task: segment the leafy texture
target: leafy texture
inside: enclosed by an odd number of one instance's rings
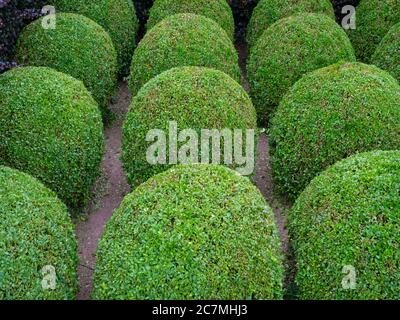
[[[340,63],[316,71],[302,78],[290,91],[285,97],[279,107],[272,121],[271,132],[271,140],[272,165],[276,182],[280,190],[287,193],[293,198],[301,192],[314,177],[330,165],[355,153],[377,149],[387,150],[400,149],[400,87],[396,80],[387,73],[375,67],[357,63]]]
[[[147,83],[133,100],[123,128],[123,153],[122,160],[131,185],[136,186],[158,173],[170,167],[166,165],[150,165],[146,159],[146,151],[155,141],[146,142],[146,136],[149,130],[156,129],[162,130],[168,135],[170,121],[177,122],[178,130],[193,129],[197,131],[200,139],[200,129],[207,129],[256,129],[256,113],[249,97],[242,87],[227,75],[220,71],[201,67],[182,67],[171,69],[161,74]],[[178,143],[179,147],[188,141]],[[247,132],[243,132],[244,137]],[[220,159],[224,159],[222,154]]]
[[[126,197],[120,207],[113,215],[100,242],[97,254],[97,264],[95,272],[93,298],[98,299],[282,299],[282,268],[279,239],[273,213],[260,193],[248,178],[242,177],[226,167],[211,165],[191,165],[189,166],[176,166],[168,171],[154,177]]]
[[[48,68],[40,67],[26,67],[13,69],[0,76],[0,164],[16,168],[33,175],[58,194],[60,198],[73,208],[83,205],[88,198],[90,187],[98,175],[103,151],[103,140],[101,116],[96,103],[82,83],[69,76]]]
[[[77,289],[77,278],[76,274],[77,262],[77,246],[74,233],[74,227],[70,219],[65,205],[48,189],[35,179],[28,175],[0,165],[0,300],[74,299]],[[42,280],[46,280],[47,273],[41,274],[45,265],[54,267],[56,275],[55,290],[47,289],[42,287]]]
[[[226,0],[215,0],[211,1],[207,0],[156,0],[150,11],[149,19],[147,23],[147,30],[151,29],[156,24],[168,16],[180,13],[191,13],[205,16],[215,21],[225,30],[229,37],[233,40],[234,32],[234,21],[232,12],[230,7]]]
[[[69,13],[60,13],[56,15],[56,29],[46,29],[42,27],[42,18],[33,22],[26,27],[20,36],[17,43],[17,59],[20,63],[37,66],[44,66],[52,68],[70,75],[79,80],[83,81],[85,85],[98,103],[104,115],[106,115],[107,105],[116,87],[117,57],[111,38],[103,28],[91,20],[83,16]]]
[[[203,16],[191,14],[178,14],[166,18],[150,30],[149,30],[136,49],[132,60],[131,73],[129,80],[129,86],[133,94],[136,95],[140,88],[151,79],[164,71],[174,67],[187,66],[201,66],[213,68],[223,71],[238,81],[240,81],[240,70],[238,64],[238,57],[234,46],[225,31],[214,21]]]
[[[266,124],[285,93],[291,88],[294,83],[307,73],[340,61],[355,61],[354,53],[350,42],[346,34],[336,23],[333,19],[321,14],[305,14],[305,15],[286,18],[278,21],[265,31],[251,51],[248,66],[248,73],[253,101],[257,111],[260,124]]]
[[[377,48],[372,58],[372,63],[381,68],[387,71],[395,78],[400,82],[400,22],[392,27],[388,33],[384,38]]]
[[[325,14],[335,20],[334,8],[329,0],[260,0],[254,10],[247,29],[247,42],[252,47],[261,36],[265,30],[274,23],[283,18],[295,15],[300,15],[303,13],[318,13]]]
[[[356,30],[350,30],[349,35],[354,47],[358,59],[364,62],[368,63],[376,48],[392,26],[400,22],[400,0],[362,0],[357,8],[356,15]]]
[[[305,299],[400,299],[400,151],[374,151],[353,156],[336,164],[314,179],[298,199],[289,215],[289,228],[297,260],[297,270],[296,283],[299,289],[299,297]],[[353,266],[355,271],[355,289],[344,289],[341,282],[346,275],[342,271],[344,266]]]
[[[55,5],[57,12],[70,12],[84,15],[101,25],[109,34],[113,42],[118,54],[118,68],[121,74],[125,75],[129,73],[129,69],[135,45],[135,40],[139,25],[134,6],[131,0],[51,0],[50,2]]]

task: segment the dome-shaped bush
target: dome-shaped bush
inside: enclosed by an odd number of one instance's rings
[[[334,20],[324,15],[316,14],[308,14],[301,16],[290,17],[278,21],[265,31],[251,51],[248,67],[248,73],[251,89],[251,95],[258,114],[260,124],[266,124],[285,93],[291,88],[294,83],[307,73],[343,60],[348,61],[355,61],[354,53],[350,42],[346,34]]]
[[[260,0],[254,10],[247,29],[247,41],[250,47],[254,46],[256,42],[267,28],[279,20],[294,15],[300,15],[303,13],[318,13],[325,14],[335,20],[334,10],[330,0]]]
[[[147,133],[153,129],[163,130],[167,136],[172,133],[169,128],[171,121],[176,121],[179,132],[186,129],[193,129],[200,134],[200,129],[257,129],[256,112],[248,95],[240,85],[223,72],[202,67],[182,67],[171,69],[154,78],[144,86],[133,100],[123,128],[123,153],[122,160],[131,185],[136,186],[154,175],[168,168],[168,165],[159,164],[155,165],[151,164],[147,161],[147,150],[155,142],[146,140]],[[179,147],[185,143],[178,143]],[[247,135],[243,131],[243,136]]]
[[[229,37],[233,40],[234,36],[234,21],[232,12],[230,7],[226,0],[216,0],[212,1],[206,0],[156,0],[150,10],[150,15],[146,27],[148,31],[155,25],[168,16],[180,13],[191,13],[205,16],[215,21],[225,30]]]
[[[356,10],[356,29],[349,31],[349,35],[354,47],[357,57],[364,62],[370,62],[370,59],[376,48],[392,26],[400,22],[400,0],[362,0]]]
[[[214,21],[203,16],[191,14],[178,14],[166,18],[149,30],[136,49],[132,60],[131,73],[129,80],[129,86],[134,96],[142,86],[151,79],[162,72],[174,67],[187,66],[201,66],[213,68],[223,71],[238,81],[240,81],[240,70],[238,64],[238,56],[234,46],[224,30]]]
[[[289,228],[297,260],[297,275],[295,280],[299,290],[299,296],[304,299],[379,299],[399,299],[400,281],[400,151],[374,151],[353,156],[336,164],[316,178],[311,183],[298,199],[289,216]]]
[[[377,68],[359,63],[341,63],[315,71],[302,78],[290,91],[282,101],[272,121],[271,128],[271,151],[273,160],[272,164],[276,182],[279,188],[293,197],[302,191],[313,178],[328,166],[355,153],[377,149],[387,150],[400,149],[400,85],[388,73]]]
[[[121,206],[113,215],[99,244],[94,282],[93,298],[99,299],[282,299],[282,268],[279,239],[273,213],[260,193],[248,178],[242,177],[226,167],[211,165],[192,165],[190,166],[177,166],[149,180],[125,198]]]
[[[113,42],[118,55],[118,69],[122,75],[128,74],[131,60],[135,46],[136,40],[136,34],[139,26],[132,0],[52,0],[49,2],[54,4],[57,12],[69,12],[81,14],[91,19],[103,27],[109,34]]]
[[[0,165],[0,300],[74,299],[77,289],[77,278],[76,274],[77,262],[77,246],[74,233],[74,227],[71,222],[65,205],[57,198],[55,194],[45,187],[38,181],[28,175]]]
[[[111,39],[107,32],[100,26],[88,18],[81,15],[66,13],[56,14],[56,29],[43,29],[42,24],[43,18],[37,20],[28,25],[19,37],[17,45],[17,59],[20,63],[37,66],[44,66],[52,68],[70,75],[82,81],[98,103],[104,115],[107,115],[107,106],[110,98],[114,92],[116,85],[117,61],[117,56]]]
[[[98,175],[103,151],[103,140],[101,116],[96,103],[82,83],[69,76],[48,68],[38,67],[26,67],[13,69],[0,76],[0,163],[27,172],[40,180],[51,189],[57,193],[60,198],[72,207],[78,207],[84,204],[88,197],[90,187]]]
[[[372,58],[372,63],[381,68],[387,71],[395,78],[400,82],[400,22],[390,29],[389,33],[387,34],[377,48]]]

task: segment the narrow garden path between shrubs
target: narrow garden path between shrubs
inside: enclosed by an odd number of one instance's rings
[[[269,139],[266,133],[262,133],[258,142],[255,169],[253,180],[254,184],[258,187],[264,197],[274,212],[275,218],[280,235],[282,246],[282,252],[285,257],[285,264],[286,272],[284,284],[285,288],[291,286],[294,277],[295,269],[295,264],[292,255],[287,228],[287,211],[290,209],[291,205],[288,201],[281,197],[277,196],[275,189],[273,178],[270,155]],[[249,53],[247,43],[239,39],[235,44],[239,57],[239,64],[242,71],[242,85],[245,90],[249,92],[250,86],[247,77],[246,64]]]
[[[104,128],[105,144],[105,152],[101,166],[102,174],[93,189],[92,193],[93,197],[82,218],[88,218],[83,221],[77,221],[76,226],[76,232],[78,240],[78,251],[80,262],[78,268],[79,285],[78,300],[89,300],[92,289],[92,280],[95,263],[95,255],[98,243],[107,222],[115,209],[119,206],[125,195],[129,193],[130,188],[126,180],[119,157],[121,152],[121,133],[123,120],[130,104],[131,98],[126,82],[121,82],[118,94],[115,101],[110,108],[117,118]]]

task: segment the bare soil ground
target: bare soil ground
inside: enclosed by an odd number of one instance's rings
[[[89,299],[92,288],[92,280],[95,263],[95,254],[98,242],[103,232],[105,225],[111,216],[113,212],[120,204],[125,195],[129,193],[130,189],[128,184],[119,159],[121,152],[121,131],[123,119],[128,109],[131,98],[126,83],[121,81],[117,99],[110,107],[117,118],[107,126],[104,131],[105,141],[105,153],[101,165],[102,175],[96,183],[92,191],[92,201],[86,209],[83,217],[85,220],[80,219],[76,225],[76,232],[79,244],[78,251],[80,262],[78,267],[79,285],[79,291],[77,299],[82,300]]]

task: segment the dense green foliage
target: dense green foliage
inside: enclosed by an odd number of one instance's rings
[[[289,228],[297,260],[297,275],[295,280],[299,290],[299,297],[305,299],[400,299],[400,152],[400,151],[374,151],[353,156],[336,164],[314,179],[298,199],[289,215]],[[354,290],[343,288],[342,279],[346,285],[352,284],[345,277],[350,275],[351,269],[342,269],[346,266],[353,266],[355,273],[355,286]]]
[[[400,22],[400,0],[362,0],[356,11],[356,29],[348,31],[354,47],[358,59],[364,62],[368,63],[376,48],[392,26]]]
[[[260,0],[254,10],[247,29],[247,41],[250,47],[254,46],[256,42],[261,36],[265,30],[274,23],[281,19],[294,15],[300,15],[303,13],[318,13],[325,14],[335,20],[334,8],[329,0]]]
[[[314,177],[330,165],[355,153],[379,149],[385,150],[400,149],[400,86],[397,81],[386,72],[374,66],[370,66],[359,63],[340,63],[316,71],[307,75],[298,81],[282,101],[272,121],[271,134],[272,164],[276,183],[281,191],[286,192],[293,198],[301,192]]]
[[[305,15],[286,18],[278,21],[265,31],[251,51],[248,66],[248,73],[253,101],[257,111],[260,124],[266,124],[285,93],[291,88],[294,83],[307,73],[340,61],[355,61],[354,53],[350,42],[346,34],[334,20],[324,15],[318,14],[305,14]]]
[[[88,18],[81,15],[66,13],[56,14],[56,29],[46,29],[42,27],[42,18],[33,22],[26,27],[20,36],[17,43],[17,59],[20,63],[29,65],[50,67],[70,75],[77,79],[81,80],[89,90],[99,105],[104,115],[107,115],[107,106],[110,99],[114,92],[116,85],[117,63],[117,55],[110,37],[106,31],[100,26]]]
[[[156,0],[150,11],[150,15],[147,24],[147,30],[151,29],[156,24],[168,16],[180,13],[191,13],[205,16],[215,21],[225,30],[229,37],[233,40],[234,34],[234,28],[235,30],[233,15],[231,9],[226,0],[216,0],[212,1],[206,0]]]
[[[95,3],[91,0],[55,0],[58,9],[67,12],[72,12],[84,15],[101,25],[109,34],[112,39],[118,55],[118,68],[121,74],[125,75],[129,73],[129,69],[136,42],[136,36],[139,26],[134,7],[131,0],[102,0]]]
[[[123,151],[122,160],[131,185],[136,186],[169,167],[168,165],[151,165],[146,159],[146,153],[150,145],[154,144],[154,141],[145,141],[149,130],[158,129],[168,133],[170,121],[176,121],[179,131],[186,129],[194,129],[200,134],[200,129],[257,129],[256,112],[248,95],[240,85],[223,72],[202,67],[182,67],[171,69],[150,80],[139,92],[133,100],[123,128]],[[179,147],[185,143],[179,143]],[[244,137],[247,132],[243,132]]]
[[[103,140],[101,116],[96,103],[82,83],[69,76],[49,68],[39,67],[26,67],[13,69],[0,76],[0,164],[16,168],[32,175],[40,180],[51,189],[57,193],[60,198],[73,208],[78,207],[86,203],[89,195],[89,189],[99,173],[99,166],[103,151]]]
[[[50,3],[54,4],[58,12],[69,12],[81,14],[91,19],[103,27],[109,34],[113,42],[118,55],[118,68],[121,74],[125,75],[129,73],[129,69],[131,60],[135,46],[136,40],[136,36],[139,26],[132,0],[51,0]]]
[[[372,58],[372,63],[381,68],[387,71],[395,78],[400,82],[400,22],[392,27],[388,33],[384,38],[377,48]]]
[[[77,289],[77,279],[76,275],[77,261],[77,246],[74,233],[74,228],[64,204],[57,198],[55,194],[45,187],[38,181],[28,175],[0,165],[0,300],[74,299]],[[42,287],[42,281],[47,279],[46,276],[51,276],[48,272],[42,273],[44,266],[51,266],[55,268],[56,275],[55,290],[47,289]]]
[[[98,299],[281,299],[283,271],[281,260],[279,239],[273,213],[260,193],[248,178],[242,177],[226,167],[213,165],[174,166],[168,171],[154,177],[127,196],[112,217],[99,244],[95,274],[93,298]]]
[[[136,95],[140,88],[151,79],[162,72],[174,67],[185,66],[201,66],[213,68],[223,71],[238,81],[240,81],[240,70],[238,64],[238,56],[234,46],[225,31],[214,21],[203,16],[191,14],[178,14],[166,18],[149,30],[136,49],[132,60],[131,73],[129,80],[129,85],[133,95]]]

